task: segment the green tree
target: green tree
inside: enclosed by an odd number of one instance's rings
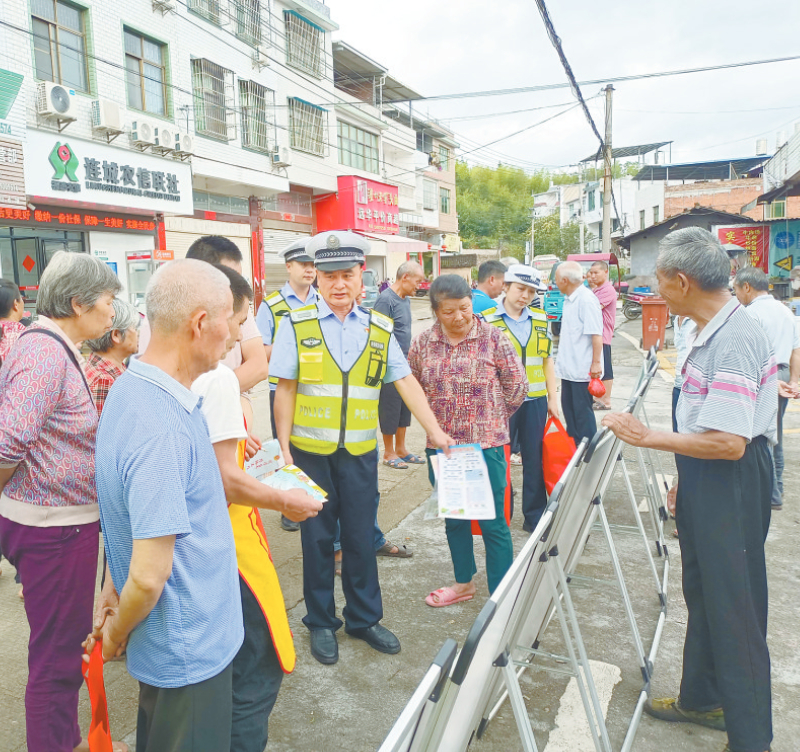
[[[566,260],[568,254],[580,253],[580,232],[579,223],[572,221],[560,227],[558,212],[547,216],[534,219],[534,256],[552,254],[557,256],[562,260]],[[585,241],[588,242],[594,235],[585,230]]]
[[[471,166],[459,161],[456,165],[456,184],[460,234],[465,248],[498,248],[504,256],[524,257],[526,242],[530,240],[533,205],[533,194],[546,191],[552,183],[558,184],[578,182],[578,175],[562,173],[554,174],[544,170],[531,174],[519,169],[500,164],[495,168]]]

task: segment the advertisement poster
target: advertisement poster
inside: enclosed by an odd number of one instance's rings
[[[718,238],[722,244],[733,244],[741,247],[748,252],[751,266],[759,268],[769,275],[769,240],[770,228],[763,226],[740,226],[736,227],[726,227],[718,228]]]

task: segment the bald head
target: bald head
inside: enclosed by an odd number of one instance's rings
[[[149,281],[146,291],[146,307],[148,321],[153,332],[166,335],[173,334],[183,326],[189,324],[196,313],[201,310],[205,310],[210,318],[215,318],[232,306],[232,295],[229,281],[225,275],[209,263],[191,259],[171,261],[161,267]]]

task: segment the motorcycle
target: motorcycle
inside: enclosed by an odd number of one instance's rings
[[[626,293],[621,296],[623,300],[622,312],[626,319],[631,321],[641,317],[642,313],[642,300],[650,297],[654,297],[653,293],[648,294],[634,293]],[[667,320],[666,326],[667,330],[673,327],[673,316],[669,316]]]

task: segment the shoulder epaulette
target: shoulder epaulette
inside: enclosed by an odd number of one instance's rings
[[[371,322],[375,323],[379,327],[390,333],[392,333],[394,326],[393,320],[389,317],[373,309],[370,312],[370,316]]]
[[[318,316],[318,310],[316,304],[305,306],[294,310],[289,314],[292,321],[296,323],[317,318]]]

